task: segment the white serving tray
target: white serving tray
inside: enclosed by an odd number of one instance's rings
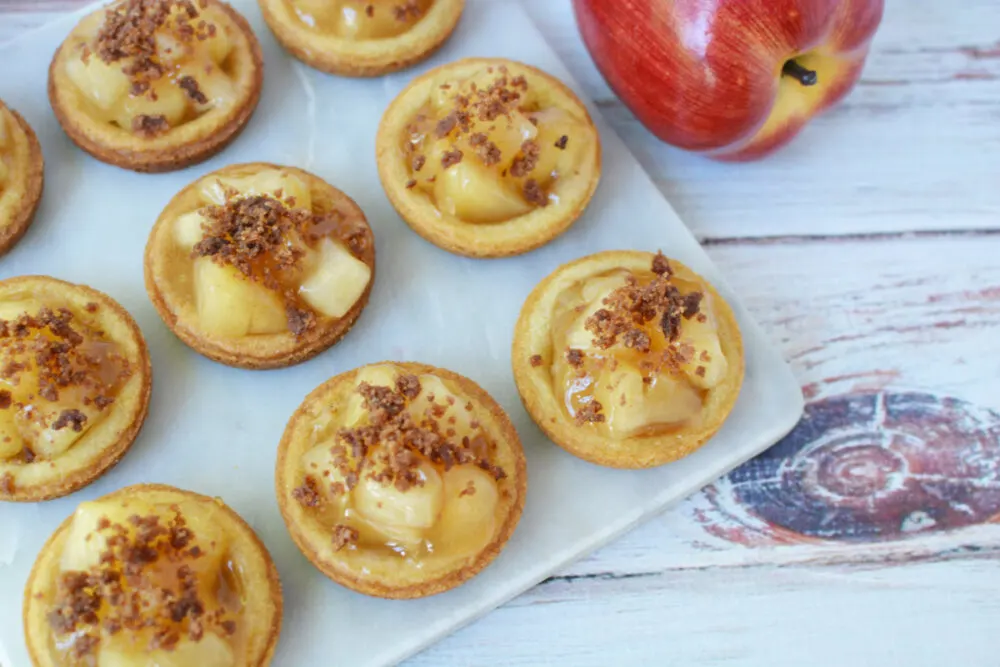
[[[399,219],[382,192],[376,172],[374,138],[382,111],[411,78],[431,67],[465,56],[508,56],[540,67],[580,90],[518,4],[471,1],[455,36],[435,58],[414,70],[375,80],[341,79],[312,71],[285,55],[264,25],[255,1],[239,0],[233,3],[250,21],[262,43],[267,67],[262,103],[245,132],[231,147],[207,163],[169,175],[138,175],[96,162],[73,146],[61,132],[46,100],[48,60],[81,13],[69,16],[0,49],[0,97],[26,117],[38,133],[46,159],[46,193],[33,227],[10,254],[0,259],[0,277],[42,273],[94,286],[117,299],[136,317],[148,341],[154,368],[154,391],[146,428],[123,462],[96,483],[66,498],[32,505],[0,504],[0,665],[28,667],[22,635],[21,598],[26,576],[44,540],[78,503],[136,482],[162,482],[221,497],[255,528],[277,561],[285,591],[285,619],[274,665],[294,667],[335,664],[359,667],[398,662],[534,585],[773,444],[797,422],[803,405],[798,382],[624,144],[591,107],[604,144],[603,181],[583,218],[567,234],[529,255],[503,260],[474,260],[457,257],[424,242]],[[331,376],[356,366],[385,359],[417,360],[453,369],[478,381],[506,408],[522,437],[528,460],[529,490],[523,519],[504,553],[478,577],[454,591],[420,601],[386,601],[354,594],[325,579],[296,549],[285,530],[274,496],[274,454],[287,419],[309,391]],[[663,249],[712,281],[733,306],[745,337],[747,369],[743,392],[727,424],[710,443],[684,460],[658,469],[634,472],[605,469],[577,460],[547,441],[522,408],[512,378],[509,355],[514,323],[530,288],[560,264],[595,251],[620,248]],[[306,364],[286,370],[258,372],[231,369],[206,360],[179,343],[159,320],[143,289],[142,254],[151,225],[172,195],[195,178],[230,163],[264,160],[310,169],[355,198],[368,216],[377,238],[378,275],[369,306],[343,342]]]

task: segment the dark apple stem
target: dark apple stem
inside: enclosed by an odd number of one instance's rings
[[[782,71],[783,75],[789,76],[795,79],[803,86],[811,86],[817,84],[817,72],[807,69],[795,60],[788,60],[784,65]]]

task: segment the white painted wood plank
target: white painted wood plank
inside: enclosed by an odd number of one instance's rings
[[[996,621],[1000,612],[996,589],[997,562],[983,560],[896,568],[846,568],[822,571],[800,568],[671,573],[661,577],[587,579],[543,585],[409,662],[413,667],[439,665],[571,665],[575,667],[626,667],[644,665],[716,665],[730,667],[784,667],[856,665],[926,667],[949,665],[984,667],[996,665]]]

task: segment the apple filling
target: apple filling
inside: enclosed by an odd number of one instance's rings
[[[429,554],[460,558],[477,554],[493,540],[499,520],[499,481],[507,475],[489,461],[496,447],[477,419],[477,406],[456,387],[434,375],[407,375],[387,364],[362,368],[342,421],[316,426],[316,442],[301,458],[303,482],[292,494],[330,529],[338,549],[387,551],[414,561]]]
[[[83,502],[74,515],[64,541],[56,589],[50,601],[48,619],[54,635],[55,648],[63,654],[61,664],[130,667],[149,664],[159,667],[233,667],[237,662],[242,597],[240,571],[230,558],[227,535],[209,518],[196,511],[187,513],[183,504],[159,505],[133,499]]]
[[[74,46],[79,54],[67,60],[66,74],[77,88],[90,116],[145,137],[152,137],[179,126],[213,109],[227,106],[235,101],[236,91],[228,66],[233,42],[227,31],[228,22],[220,9],[194,0],[127,0],[108,9],[102,23],[92,26]]]
[[[290,331],[297,337],[315,327],[318,318],[340,318],[347,314],[366,291],[372,275],[371,267],[358,258],[358,223],[339,211],[323,211],[314,205],[308,183],[288,172],[270,168],[245,177],[217,177],[204,180],[199,194],[206,205],[173,220],[173,240],[191,257],[192,285],[200,329],[212,335],[230,338]]]
[[[698,284],[675,276],[666,257],[658,253],[649,271],[615,270],[580,281],[561,295],[556,305],[552,336],[554,355],[551,368],[557,395],[562,394],[566,411],[579,425],[598,429],[615,439],[650,436],[668,433],[698,420],[707,393],[727,376],[728,362],[722,351],[709,297]],[[540,365],[541,357],[535,357],[531,364]]]
[[[97,328],[88,325],[86,313],[77,314],[65,308],[54,310],[26,295],[23,300],[0,303],[0,460],[29,464],[43,460],[52,460],[64,454],[106,416],[119,391],[131,374],[129,364],[118,345]],[[91,302],[86,308],[91,313],[101,306]]]
[[[409,31],[425,14],[434,0],[287,0],[299,21],[311,29],[345,39],[354,40],[373,40],[393,37]]]
[[[442,213],[470,223],[496,223],[510,220],[559,201],[558,185],[560,178],[578,171],[585,156],[590,155],[597,138],[589,123],[562,107],[546,105],[546,96],[533,89],[524,75],[517,75],[505,66],[489,66],[463,79],[445,78],[435,85],[430,100],[414,117],[403,138],[403,149],[410,168],[411,180],[405,185],[429,196]]]

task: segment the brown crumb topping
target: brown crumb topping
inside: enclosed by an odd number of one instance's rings
[[[135,636],[144,631],[151,631],[148,650],[172,650],[184,636],[197,643],[207,632],[216,631],[228,635],[237,629],[228,609],[200,596],[198,575],[193,566],[205,554],[177,507],[173,505],[171,518],[165,522],[158,515],[132,516],[124,524],[101,520],[97,529],[106,539],[107,545],[97,564],[86,571],[66,571],[61,574],[47,620],[57,635],[72,635],[71,650],[78,659],[93,654],[99,645],[103,632],[112,635],[125,631]]]
[[[542,207],[547,206],[548,199],[539,184],[535,179],[530,178],[525,181],[523,188],[523,195],[528,202],[537,206]]]
[[[576,411],[575,420],[578,425],[582,425],[588,423],[599,423],[605,421],[605,416],[602,412],[603,408],[602,404],[598,401],[593,399],[584,404]]]
[[[87,420],[87,416],[79,410],[75,409],[68,409],[61,412],[51,428],[58,431],[68,426],[75,432],[81,432],[83,427]]]
[[[343,549],[357,544],[359,537],[359,531],[356,529],[345,524],[337,524],[333,530],[333,544],[336,551],[339,551]]]
[[[296,488],[292,491],[292,497],[303,506],[308,507],[318,507],[321,503],[321,497],[316,479],[310,475],[306,475],[304,481],[303,485]]]
[[[406,0],[406,1],[393,7],[394,18],[398,21],[406,21],[419,19],[424,14],[419,4],[418,0]]]
[[[446,169],[461,162],[463,158],[463,153],[460,149],[456,149],[444,152],[441,160],[442,168]]]
[[[585,323],[586,329],[594,335],[593,342],[599,348],[606,349],[619,342],[626,346],[647,353],[651,343],[649,335],[643,328],[654,319],[668,341],[673,342],[679,338],[683,318],[688,320],[698,314],[702,297],[701,292],[682,295],[680,291],[671,281],[673,273],[668,260],[659,252],[651,263],[655,278],[643,287],[634,276],[629,276],[626,285],[617,289],[605,298],[602,305],[607,306],[595,312]]]
[[[533,171],[537,164],[540,154],[540,148],[537,142],[533,140],[525,140],[521,146],[521,152],[513,161],[510,168],[510,174],[515,177],[522,177]]]
[[[543,363],[543,359],[541,355],[535,354],[530,357],[529,362],[532,367],[540,367]]]
[[[169,123],[164,115],[148,115],[142,114],[134,117],[132,121],[132,131],[147,138],[151,138],[163,133],[170,129]]]
[[[201,90],[196,79],[193,76],[185,75],[178,80],[178,85],[187,95],[190,99],[199,104],[203,105],[208,103],[208,99]]]
[[[80,409],[65,409],[55,416],[44,404],[58,402],[62,392],[74,388],[82,390],[84,405],[93,406],[100,411],[112,404],[117,390],[131,375],[130,363],[99,332],[88,332],[87,338],[81,333],[86,330],[76,323],[72,311],[62,308],[55,310],[43,308],[35,315],[25,313],[12,320],[0,320],[0,355],[3,359],[0,375],[7,384],[19,387],[26,377],[38,382],[36,394],[43,402],[36,401],[29,386],[22,402],[8,389],[0,390],[0,410],[14,409],[40,427],[58,430],[68,427],[80,433],[88,418]]]
[[[361,384],[356,391],[363,397],[363,406],[368,416],[366,425],[340,430],[337,435],[338,444],[331,448],[334,463],[346,483],[332,484],[331,492],[342,493],[354,488],[363,475],[404,492],[423,483],[418,470],[421,461],[428,461],[447,470],[457,465],[475,465],[491,474],[497,481],[506,478],[506,471],[490,462],[490,453],[497,446],[482,433],[457,439],[453,427],[454,417],[446,418],[455,401],[426,397],[430,405],[421,415],[414,415],[406,408],[423,390],[416,375],[400,375],[392,387]],[[379,448],[377,455],[369,455],[377,444]]]
[[[571,348],[566,350],[566,359],[570,366],[575,368],[579,368],[583,365],[584,355],[582,351],[578,349],[573,349]]]
[[[562,135],[554,144],[555,147],[561,150],[565,150],[567,146],[569,138],[567,135]]]
[[[148,92],[152,83],[167,73],[167,68],[161,61],[157,51],[156,32],[167,29],[183,43],[206,39],[215,35],[216,26],[200,19],[200,10],[208,6],[206,0],[127,0],[113,6],[106,11],[104,23],[97,35],[95,49],[101,60],[108,64],[127,61],[121,70],[131,79],[131,93],[139,96]]]

